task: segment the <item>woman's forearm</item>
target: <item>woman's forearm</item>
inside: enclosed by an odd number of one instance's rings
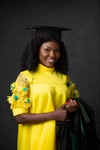
[[[17,115],[16,114],[15,118],[18,124],[29,124],[38,123],[51,120],[65,121],[66,120],[67,122],[67,110],[64,110],[63,108],[65,104],[61,106],[55,110],[50,112],[37,114],[35,113],[28,113]]]
[[[32,113],[28,113],[17,115],[16,114],[15,118],[18,124],[26,124],[37,123],[46,121],[53,120],[55,119],[54,112],[50,112],[48,113],[44,113],[38,114]]]

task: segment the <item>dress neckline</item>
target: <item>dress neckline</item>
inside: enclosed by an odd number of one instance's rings
[[[37,69],[39,71],[44,71],[53,72],[55,68],[54,67],[50,68],[43,65],[39,63]]]

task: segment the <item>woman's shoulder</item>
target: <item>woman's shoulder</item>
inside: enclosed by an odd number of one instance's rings
[[[20,74],[28,75],[32,75],[31,71],[27,70],[23,70],[25,71],[20,71]]]
[[[33,77],[32,73],[30,71],[26,70],[22,71],[20,71],[18,77],[16,78],[21,78],[22,80],[26,80],[27,79],[30,83],[32,81]]]

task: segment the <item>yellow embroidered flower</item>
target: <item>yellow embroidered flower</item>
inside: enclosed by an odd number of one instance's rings
[[[67,87],[68,85],[69,90],[74,90],[75,88],[75,82],[74,84],[71,80],[71,82],[67,82]]]
[[[13,91],[14,91],[14,89],[16,85],[16,83],[14,81],[10,86],[10,90]]]
[[[71,98],[79,98],[80,96],[79,91],[77,90],[73,90],[71,93]]]
[[[27,99],[23,102],[25,103],[24,107],[29,108],[31,106],[31,102],[30,99]]]
[[[12,104],[13,101],[12,96],[7,96],[7,101],[10,103],[8,104]]]
[[[79,92],[76,88],[76,84],[74,82],[73,84],[73,80],[72,82],[69,77],[68,75],[67,86],[70,91],[70,98],[79,98],[80,96]]]

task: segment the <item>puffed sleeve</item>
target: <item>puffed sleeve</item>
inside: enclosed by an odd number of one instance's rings
[[[21,72],[18,76],[15,82],[14,82],[10,85],[11,95],[12,96],[7,96],[7,100],[10,105],[10,109],[12,109],[13,113],[14,116],[19,114],[26,113],[27,113],[29,109],[31,106],[31,102],[29,98],[29,82],[27,77]]]
[[[73,81],[72,82],[69,76],[67,76],[67,86],[70,91],[70,98],[79,98],[80,96],[79,92],[76,88],[75,82],[74,84]]]

